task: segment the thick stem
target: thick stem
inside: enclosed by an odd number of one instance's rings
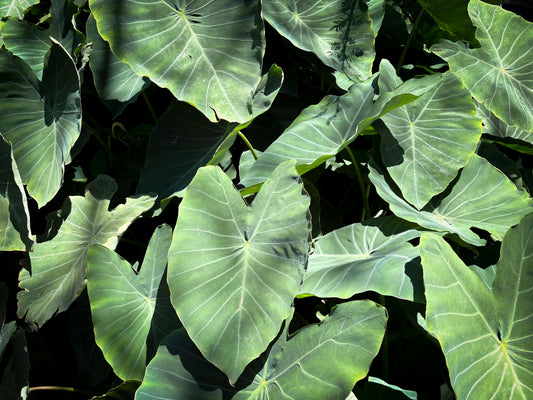
[[[243,140],[246,145],[251,152],[255,160],[259,159],[258,158],[257,154],[249,141],[241,131],[238,131],[238,133],[239,137]]]
[[[79,393],[89,395],[93,395],[93,393],[89,391],[72,387],[54,386],[36,386],[38,387],[33,387],[29,388],[29,392],[40,391],[61,391]]]
[[[146,104],[150,114],[153,119],[155,124],[157,124],[158,120],[157,116],[144,90],[141,91],[144,100]]]
[[[421,20],[421,18],[424,12],[424,8],[421,8],[421,9],[414,23],[411,31],[400,56],[396,69],[397,76],[398,75],[399,75],[402,66],[411,42],[418,28],[418,26]]]
[[[359,184],[363,202],[363,210],[361,220],[371,217],[371,213],[368,200],[368,192],[365,186],[362,174],[360,170],[359,165],[351,149],[348,146],[345,148],[349,156],[354,167],[355,173],[356,173]]]

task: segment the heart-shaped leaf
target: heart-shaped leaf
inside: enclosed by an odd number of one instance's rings
[[[272,0],[263,3],[263,12],[266,20],[278,31],[296,46],[304,50],[314,52],[323,63],[349,76],[363,80],[370,78],[373,61],[375,56],[374,45],[374,33],[366,2],[358,0],[332,0],[318,4],[313,0],[299,0],[289,1]]]
[[[407,242],[421,234],[397,218],[385,217],[377,220],[373,219],[368,222],[353,224],[333,231],[318,239],[315,244],[315,250],[309,259],[309,263],[300,292],[314,295],[323,298],[328,297],[349,298],[355,294],[370,290],[380,293],[414,301],[416,289],[421,290],[421,272],[417,274],[419,264],[412,261],[419,256],[418,249]],[[418,280],[420,287],[415,287],[413,280]]]
[[[41,326],[56,313],[66,310],[86,286],[87,252],[91,245],[100,244],[114,250],[119,238],[129,225],[145,211],[153,206],[154,198],[150,196],[144,196],[127,199],[126,203],[118,206],[113,211],[108,211],[110,200],[117,189],[117,185],[109,176],[99,176],[87,186],[85,197],[72,196],[67,199],[61,211],[63,222],[56,235],[51,240],[34,244],[34,252],[30,253],[31,271],[23,269],[20,274],[20,286],[23,290],[18,293],[18,315],[25,318],[33,329]]]
[[[471,49],[460,43],[444,42],[431,49],[449,63],[451,72],[457,75],[476,100],[509,125],[518,127],[529,132],[533,131],[533,83],[531,79],[533,72],[533,65],[530,61],[533,56],[533,24],[511,12],[503,10],[500,6],[489,5],[479,0],[471,0],[468,6],[469,15],[476,28],[476,37],[482,47]]]
[[[415,100],[384,115],[381,119],[387,127],[378,129],[381,135],[381,151],[384,163],[389,173],[402,192],[404,198],[420,210],[434,196],[444,190],[474,153],[481,135],[481,119],[475,115],[475,106],[470,95],[453,75],[447,73],[439,84]]]
[[[221,169],[213,166],[201,168],[187,189],[180,210],[169,254],[168,281],[172,296],[172,303],[189,335],[208,360],[227,374],[231,382],[235,382],[248,363],[260,355],[277,334],[284,319],[288,317],[293,299],[298,292],[308,255],[310,231],[308,209],[310,202],[295,167],[295,161],[287,161],[278,167],[260,191],[252,205],[248,206]]]
[[[158,299],[159,286],[166,268],[168,248],[171,242],[172,230],[167,224],[157,228],[148,245],[144,261],[138,271],[113,251],[101,245],[94,245],[89,249],[87,259],[88,266],[87,279],[87,287],[90,303],[96,341],[116,374],[123,380],[143,378],[147,360],[147,340]]]
[[[69,55],[59,43],[54,42],[45,59],[42,82],[39,82],[31,68],[20,59],[15,57],[5,50],[0,50],[0,72],[3,78],[0,84],[0,131],[7,141],[12,143],[14,155],[23,183],[27,185],[28,192],[41,206],[50,201],[60,188],[63,178],[63,170],[71,148],[80,134],[81,116],[80,80],[75,64]]]
[[[485,245],[485,241],[472,231],[472,227],[483,229],[493,234],[495,238],[501,240],[507,229],[519,222],[523,216],[533,211],[533,201],[526,192],[521,191],[500,171],[483,158],[474,154],[460,173],[459,177],[450,190],[436,197],[425,207],[421,211],[417,210],[396,194],[377,166],[373,165],[369,166],[370,171],[369,178],[375,186],[378,193],[388,203],[393,213],[400,217],[436,231],[454,233],[466,242],[479,246]]]
[[[33,5],[39,3],[40,0],[0,0],[0,17],[5,17],[14,16],[20,19],[24,18],[24,11]]]
[[[230,0],[172,1],[148,0],[141,3],[118,0],[90,0],[90,7],[97,22],[98,30],[121,61],[128,63],[138,75],[147,76],[158,85],[170,89],[176,98],[194,105],[213,122],[221,119],[232,122],[247,122],[252,114],[252,96],[261,78],[262,58],[264,50],[264,28],[261,16],[260,2],[256,0],[236,3]]]
[[[300,399],[309,398],[309,389],[313,387],[313,399],[345,399],[355,383],[366,375],[372,360],[378,352],[384,334],[387,317],[384,309],[369,301],[355,301],[338,305],[320,324],[305,327],[287,340],[285,329],[267,354],[259,360],[264,365],[258,372],[255,365],[246,369],[242,379],[237,382],[236,387],[231,387],[223,373],[205,360],[183,330],[175,331],[162,342],[155,357],[148,365],[145,378],[136,395],[136,400],[147,400],[157,398],[178,398],[186,400],[207,399],[219,400],[230,398],[237,400],[246,399]]]
[[[428,233],[422,234],[420,249],[423,265],[427,304],[426,319],[428,328],[439,340],[446,358],[452,385],[459,399],[497,398],[506,399],[527,399],[533,397],[533,345],[531,329],[533,321],[533,264],[530,259],[533,249],[533,214],[524,218],[518,226],[509,230],[503,240],[500,259],[496,267],[496,276],[491,290],[487,288],[478,275],[468,268],[441,237]]]

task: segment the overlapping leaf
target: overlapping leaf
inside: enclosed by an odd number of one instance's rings
[[[90,5],[100,33],[120,60],[129,64],[138,75],[147,76],[161,87],[169,88],[176,98],[194,105],[213,122],[221,119],[231,122],[247,122],[252,114],[252,97],[261,77],[262,58],[264,50],[264,31],[259,1],[234,2],[229,0],[173,1],[147,0],[140,2],[128,2],[120,0],[91,0]]]
[[[274,0],[263,3],[263,12],[266,20],[279,32],[296,46],[304,50],[314,52],[323,63],[349,76],[363,80],[370,78],[373,61],[375,56],[374,45],[374,33],[366,2],[358,0],[334,0],[318,2],[314,0],[297,0],[285,1]]]
[[[480,246],[486,244],[484,240],[470,229],[474,227],[486,230],[492,234],[497,240],[501,240],[507,229],[519,222],[523,216],[533,211],[533,201],[526,192],[519,191],[513,183],[500,171],[483,158],[474,154],[468,163],[463,169],[450,190],[435,198],[425,207],[420,211],[415,209],[397,195],[376,166],[369,166],[370,170],[369,178],[375,186],[378,193],[388,203],[393,213],[400,217],[436,231],[454,233],[466,242]]]
[[[33,242],[31,235],[29,212],[25,193],[13,155],[11,145],[5,141],[0,134],[0,251],[9,251],[18,250],[22,251],[31,250]]]
[[[167,255],[172,235],[172,229],[166,224],[156,229],[148,245],[143,263],[138,271],[116,253],[108,248],[100,245],[94,245],[89,249],[87,259],[88,266],[87,279],[87,288],[90,301],[96,341],[115,373],[123,380],[143,378],[147,360],[147,341],[157,303],[165,299],[158,299],[159,288],[167,263]]]
[[[433,234],[422,234],[420,247],[425,281],[427,305],[427,327],[438,338],[446,358],[452,385],[459,399],[497,398],[528,400],[533,394],[533,335],[531,330],[533,315],[533,266],[531,259],[533,248],[533,216],[529,215],[515,228],[511,228],[503,240],[501,256],[496,268],[496,276],[491,290],[487,288],[481,279],[464,264],[443,239]]]
[[[0,17],[5,17],[14,16],[20,19],[24,18],[24,11],[33,5],[38,3],[41,0],[0,0]]]
[[[339,152],[354,140],[361,131],[382,115],[395,108],[412,101],[437,83],[439,76],[435,75],[420,79],[408,81],[394,90],[383,94],[374,102],[376,93],[374,88],[375,84],[374,79],[352,85],[346,94],[340,96],[328,95],[318,104],[306,108],[292,123],[277,140],[272,143],[258,159],[241,180],[241,184],[249,186],[264,182],[276,167],[285,160],[296,159],[299,172],[303,173],[319,165]],[[380,66],[380,72],[393,67],[387,62],[382,62]]]
[[[482,104],[477,103],[477,114],[483,119],[483,132],[497,137],[517,139],[528,143],[533,144],[533,132],[528,132],[517,127],[512,127],[507,124],[497,117],[491,112],[485,108]]]
[[[87,254],[89,247],[93,244],[100,244],[113,250],[117,244],[118,239],[131,223],[143,212],[153,206],[154,197],[144,196],[127,199],[126,203],[118,206],[113,211],[108,211],[110,199],[117,189],[116,183],[108,176],[100,176],[87,186],[85,197],[77,196],[69,197],[62,208],[61,216],[64,221],[54,237],[47,241],[35,244],[33,253],[30,253],[31,271],[23,269],[20,274],[20,286],[23,290],[18,293],[18,317],[25,317],[30,326],[35,329],[43,324],[56,313],[66,310],[86,286]]]
[[[533,24],[511,12],[505,11],[500,7],[487,4],[479,0],[471,0],[468,7],[469,16],[476,27],[476,37],[482,46],[471,50],[462,44],[446,41],[432,49],[449,63],[450,69],[463,83],[475,98],[498,117],[511,126],[516,126],[529,132],[533,131],[533,83],[531,79],[533,72],[533,64],[531,60],[533,56]]]
[[[139,92],[149,84],[149,80],[134,73],[130,66],[120,61],[111,51],[108,43],[103,40],[97,31],[95,19],[91,13],[86,23],[87,41],[92,43],[92,51],[89,59],[89,63],[93,76],[95,87],[102,99],[107,100],[114,100],[120,102],[127,102],[135,98]]]
[[[168,281],[173,305],[189,335],[207,359],[227,374],[231,382],[235,382],[248,363],[260,355],[277,334],[284,319],[288,317],[293,299],[298,292],[306,262],[309,248],[308,239],[310,232],[308,211],[309,198],[303,191],[303,185],[292,161],[287,161],[278,167],[256,197],[252,205],[248,206],[220,168],[213,166],[201,168],[187,189],[182,202],[169,254]]]
[[[318,239],[313,253],[309,259],[309,263],[300,292],[314,295],[323,298],[328,297],[349,298],[355,294],[371,290],[381,294],[395,296],[413,301],[415,297],[415,290],[421,291],[421,274],[418,270],[420,265],[412,260],[419,256],[418,249],[407,241],[421,234],[408,224],[402,224],[401,220],[386,217],[366,223],[356,223],[333,231]]]
[[[40,82],[28,65],[5,50],[0,50],[0,72],[3,78],[0,84],[0,132],[6,140],[12,143],[14,156],[21,175],[22,182],[27,185],[28,192],[41,206],[47,203],[58,192],[63,179],[63,170],[71,148],[79,135],[81,127],[81,108],[79,75],[72,59],[60,45],[55,41],[46,57],[42,83]]]
[[[476,150],[481,134],[481,119],[475,115],[476,109],[468,92],[462,86],[458,79],[447,73],[439,84],[412,102],[393,110],[381,117],[387,128],[378,129],[381,135],[381,151],[383,159],[389,173],[402,192],[404,198],[420,210],[434,196],[445,189]]]
[[[233,395],[235,400],[248,399],[294,399],[309,398],[311,389],[313,398],[328,399],[345,399],[355,383],[367,374],[371,362],[377,353],[383,337],[387,317],[384,309],[369,301],[357,301],[340,304],[318,325],[309,326],[301,330],[287,340],[286,330],[260,362],[265,363],[259,372],[253,367],[247,368],[242,380],[238,381],[235,388],[230,387],[223,373],[207,362],[194,346],[183,330],[174,332],[161,343],[156,356],[148,366],[145,379],[136,395],[136,400],[146,400],[156,398],[172,398],[177,396],[181,399],[223,399]]]

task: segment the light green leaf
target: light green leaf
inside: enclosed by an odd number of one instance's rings
[[[431,49],[449,63],[451,72],[457,75],[476,100],[509,125],[518,127],[529,132],[533,132],[533,83],[531,79],[533,72],[533,64],[530,60],[533,56],[533,24],[511,12],[504,10],[500,7],[487,4],[479,0],[471,0],[468,7],[469,16],[476,27],[476,36],[482,48],[469,49],[463,44],[446,41]]]
[[[309,398],[311,386],[313,391],[312,398],[344,400],[356,382],[366,375],[372,360],[378,352],[384,334],[387,317],[384,309],[369,301],[355,301],[338,305],[320,324],[305,327],[287,340],[285,329],[268,354],[253,363],[245,372],[234,388],[229,385],[223,373],[205,360],[183,330],[175,331],[162,342],[155,357],[148,366],[145,378],[136,395],[136,400],[147,400],[157,398],[178,398],[186,400],[231,398],[236,400],[245,399],[302,399]],[[263,364],[261,371],[256,370]]]
[[[288,317],[293,299],[298,292],[308,255],[310,231],[308,209],[310,202],[295,167],[295,161],[288,161],[277,168],[249,207],[220,168],[212,166],[201,168],[187,189],[182,202],[169,254],[168,279],[172,303],[188,333],[207,359],[227,374],[231,382],[235,382],[248,363],[260,355],[277,334],[284,319]]]
[[[51,43],[48,30],[41,29],[36,25],[29,22],[12,17],[0,22],[0,27],[5,45],[6,49],[27,63],[31,67],[38,79],[42,79],[42,75],[44,66],[44,60],[46,53],[50,50]]]
[[[129,225],[145,211],[153,206],[154,198],[149,196],[133,197],[127,199],[125,204],[118,205],[113,211],[108,211],[110,200],[117,188],[116,182],[106,176],[99,176],[87,186],[85,197],[72,196],[67,199],[61,211],[62,224],[54,237],[47,241],[35,244],[33,253],[30,253],[31,271],[23,269],[20,274],[20,286],[23,290],[18,293],[18,315],[25,318],[33,329],[41,326],[56,313],[66,310],[84,289],[86,285],[87,253],[91,245],[99,244],[114,250],[119,238]]]
[[[40,0],[0,0],[0,16],[1,18],[5,17],[14,16],[22,20],[24,16],[24,11],[33,5],[39,3]]]
[[[158,298],[159,287],[167,264],[167,255],[172,236],[172,229],[167,225],[162,225],[156,229],[148,245],[142,266],[137,270],[113,251],[101,245],[93,245],[88,251],[87,288],[90,302],[96,342],[102,350],[105,358],[109,362],[117,376],[124,380],[137,379],[142,380],[147,362],[147,340]]]
[[[245,186],[251,186],[265,181],[272,172],[281,162],[291,159],[296,159],[299,173],[305,173],[333,157],[356,138],[360,132],[382,115],[397,107],[412,101],[437,83],[439,76],[435,75],[421,79],[411,80],[398,87],[395,91],[384,93],[374,103],[375,91],[375,78],[351,86],[346,94],[340,96],[328,95],[318,104],[306,108],[292,123],[277,140],[272,143],[258,159],[242,179],[240,183]],[[388,62],[381,62],[380,71],[387,68]]]
[[[5,141],[0,134],[0,251],[30,251],[33,244],[31,233],[29,212],[26,197],[17,166],[14,160],[11,145]]]
[[[93,75],[95,87],[102,99],[107,100],[115,100],[121,102],[128,102],[134,99],[142,89],[149,85],[149,80],[134,73],[130,66],[120,61],[111,51],[108,43],[103,40],[99,34],[96,27],[96,22],[92,14],[90,14],[86,23],[87,41],[92,43],[92,51],[89,60],[89,64]]]
[[[502,250],[492,290],[488,289],[480,278],[464,264],[445,241],[437,235],[426,233],[422,235],[420,249],[425,279],[427,306],[427,327],[438,339],[445,355],[452,385],[459,399],[499,398],[527,400],[533,395],[533,347],[531,321],[533,314],[532,275],[533,265],[531,261],[533,215],[529,215],[515,228],[511,228],[503,239]]]
[[[412,102],[393,110],[381,117],[386,126],[377,130],[381,135],[381,151],[384,163],[389,173],[402,192],[404,198],[420,210],[434,196],[444,190],[474,153],[481,135],[481,119],[476,116],[476,110],[470,95],[453,75],[447,73],[439,84]]]
[[[0,132],[6,140],[12,143],[14,156],[19,169],[22,181],[27,187],[29,193],[41,207],[53,198],[61,186],[63,178],[63,170],[71,148],[79,135],[81,127],[80,79],[73,60],[58,43],[53,43],[46,57],[42,83],[39,81],[28,65],[5,50],[0,50],[0,72],[3,76],[0,86]]]
[[[467,242],[477,246],[485,245],[485,241],[472,231],[473,227],[483,229],[493,234],[496,240],[501,240],[507,229],[519,222],[523,216],[533,211],[533,201],[526,192],[519,191],[513,183],[500,171],[483,158],[474,154],[460,173],[459,177],[450,190],[436,197],[425,207],[420,211],[415,209],[396,194],[379,169],[374,165],[369,165],[370,172],[369,177],[381,197],[389,203],[391,211],[399,217],[436,231],[454,233]]]
[[[264,30],[259,1],[255,0],[237,3],[229,0],[220,0],[216,2],[205,0],[198,1],[182,0],[171,1],[149,0],[142,2],[125,2],[121,0],[90,0],[90,7],[97,22],[98,30],[121,61],[128,63],[138,75],[147,76],[158,85],[169,89],[178,100],[182,100],[195,106],[214,123],[220,119],[232,122],[247,122],[252,114],[252,97],[261,77],[262,58],[264,50]]]
[[[368,7],[364,1],[356,0],[332,0],[318,3],[314,0],[295,0],[287,1],[271,0],[263,3],[263,11],[265,19],[284,37],[291,41],[297,47],[304,50],[314,52],[323,63],[349,76],[357,77],[362,80],[368,79],[372,73],[371,69],[375,55],[374,46],[374,33],[372,29],[372,23],[368,11]]]
[[[477,110],[477,114],[483,119],[483,133],[487,133],[496,137],[517,139],[528,143],[533,144],[533,132],[528,132],[517,127],[512,127],[507,124],[496,116],[481,104],[476,102]]]
[[[315,244],[315,251],[311,254],[300,293],[310,294],[323,298],[332,297],[349,298],[355,294],[371,290],[384,295],[389,295],[413,301],[415,297],[415,290],[421,290],[421,272],[418,272],[419,264],[413,260],[419,256],[418,249],[407,242],[421,234],[410,226],[392,216],[354,224],[335,230],[318,239]]]

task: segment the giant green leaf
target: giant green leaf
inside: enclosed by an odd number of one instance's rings
[[[101,175],[87,186],[85,196],[71,196],[65,202],[61,211],[62,224],[54,237],[47,241],[35,244],[33,253],[30,252],[31,270],[23,269],[20,274],[20,286],[23,290],[18,293],[18,317],[25,317],[30,326],[35,329],[43,324],[56,313],[66,310],[86,286],[87,252],[91,245],[99,244],[114,250],[120,236],[141,213],[153,206],[154,197],[146,196],[128,198],[125,204],[118,205],[114,210],[108,211],[110,200],[117,189],[116,183],[109,177]]]
[[[148,76],[155,83],[170,90],[176,98],[194,105],[212,121],[222,119],[232,122],[244,122],[249,120],[252,113],[252,97],[261,77],[262,58],[264,50],[264,31],[259,0],[236,2],[228,0],[210,1],[172,0],[146,0],[142,2],[115,0],[90,0],[90,6],[97,23],[98,30],[121,61],[128,63],[138,75]]]
[[[519,127],[527,131],[533,131],[533,83],[531,79],[533,72],[533,64],[530,60],[533,56],[533,24],[511,12],[505,11],[500,7],[487,4],[479,0],[471,0],[467,10],[473,23],[476,27],[476,37],[481,45],[481,48],[469,49],[464,44],[445,41],[432,49],[449,63],[451,71],[456,74],[477,101],[481,103],[498,117],[510,125]]]
[[[278,31],[296,46],[304,50],[314,52],[323,63],[349,76],[357,77],[362,80],[369,78],[372,72],[372,66],[375,55],[374,46],[374,33],[366,2],[358,0],[333,0],[318,2],[314,0],[292,0],[288,1],[272,0],[263,3],[263,12],[266,20]]]
[[[0,0],[0,16],[1,18],[5,17],[14,16],[20,19],[24,18],[24,11],[34,4],[39,3],[40,0]]]
[[[349,298],[355,294],[371,290],[384,295],[389,295],[414,301],[415,290],[421,290],[419,267],[413,260],[418,257],[418,249],[407,242],[420,234],[408,224],[402,224],[400,219],[388,217],[354,224],[335,230],[318,239],[315,244],[315,250],[310,256],[308,266],[300,292],[314,295],[323,298],[328,297]]]
[[[533,264],[530,259],[533,249],[533,214],[524,218],[518,226],[509,230],[503,240],[500,259],[496,267],[496,276],[491,290],[487,288],[479,276],[466,266],[443,239],[436,235],[427,233],[422,235],[420,248],[426,289],[427,308],[426,315],[428,328],[438,339],[445,355],[452,385],[459,400],[487,398],[527,400],[533,396],[533,336],[531,327],[533,316]]]
[[[51,43],[48,30],[44,30],[38,27],[35,24],[12,17],[0,22],[0,27],[5,46],[9,51],[27,63],[31,67],[38,79],[42,79],[42,75],[44,66],[44,60],[46,53],[50,50]]]
[[[5,141],[0,134],[0,251],[12,251],[14,250],[27,251],[31,250],[33,242],[31,235],[30,220],[26,196],[19,174],[17,166],[13,158],[13,154],[11,145]]]
[[[392,212],[402,218],[416,223],[422,226],[436,231],[454,233],[466,242],[479,246],[485,245],[485,240],[471,230],[472,227],[483,229],[491,233],[496,240],[501,240],[507,229],[519,222],[523,216],[533,211],[533,201],[526,192],[518,190],[516,186],[500,171],[483,158],[474,154],[450,189],[436,197],[421,210],[417,210],[396,194],[377,166],[371,164],[369,177],[381,197],[388,202]]]
[[[251,205],[247,205],[224,172],[220,168],[212,166],[201,168],[187,189],[182,202],[169,254],[168,281],[172,296],[172,303],[188,333],[207,359],[227,374],[231,382],[235,382],[247,364],[261,354],[277,334],[283,321],[289,314],[294,296],[298,293],[308,255],[310,230],[308,213],[309,197],[303,191],[303,186],[293,161],[287,161],[279,166],[265,184]]]
[[[390,92],[382,93],[375,103],[375,78],[351,86],[346,94],[341,96],[331,95],[324,97],[322,101],[303,110],[282,135],[267,148],[241,180],[241,184],[249,186],[264,182],[276,167],[285,160],[296,159],[299,172],[303,173],[319,165],[328,159],[333,157],[356,138],[361,131],[382,115],[395,108],[412,101],[437,83],[440,77],[438,74],[421,79],[411,79]],[[385,61],[380,64],[380,72],[393,67]]]
[[[127,102],[135,98],[138,93],[149,84],[149,80],[134,73],[130,66],[120,61],[111,51],[108,43],[103,40],[99,34],[96,27],[96,22],[92,14],[90,14],[86,23],[87,41],[92,43],[92,50],[89,60],[89,64],[93,75],[95,87],[102,99],[107,100],[115,100],[121,102]]]
[[[136,395],[136,400],[147,400],[157,398],[178,398],[186,400],[207,399],[303,399],[307,398],[344,400],[356,382],[365,376],[381,344],[387,319],[385,310],[370,301],[355,301],[338,305],[320,324],[306,327],[287,339],[286,330],[260,362],[265,363],[258,372],[255,365],[248,367],[234,388],[229,386],[223,373],[205,360],[183,330],[174,332],[162,342],[155,357],[148,366],[145,378]]]
[[[476,109],[468,92],[463,87],[457,78],[447,72],[439,84],[415,100],[382,116],[381,120],[385,123],[386,128],[378,129],[381,135],[381,151],[383,159],[389,173],[402,192],[404,198],[420,210],[434,196],[445,189],[476,150],[481,134],[481,119],[476,116]]]
[[[80,79],[75,64],[60,44],[54,42],[46,57],[42,82],[39,82],[32,69],[19,58],[15,57],[5,50],[0,50],[0,73],[2,77],[0,84],[0,132],[6,140],[12,143],[14,156],[18,166],[23,184],[27,185],[28,192],[41,206],[47,203],[58,192],[63,179],[63,170],[71,148],[79,135],[81,127]]]
[[[142,380],[147,362],[147,340],[158,299],[159,286],[167,264],[167,255],[172,235],[172,229],[167,224],[157,228],[148,245],[145,258],[139,271],[113,251],[101,245],[93,245],[88,252],[87,288],[90,302],[96,341],[115,373],[123,380],[136,379]]]
[[[493,136],[503,138],[509,138],[524,141],[533,145],[533,132],[528,132],[517,127],[511,127],[492,113],[481,104],[477,103],[477,114],[483,119],[483,133],[487,133]]]

